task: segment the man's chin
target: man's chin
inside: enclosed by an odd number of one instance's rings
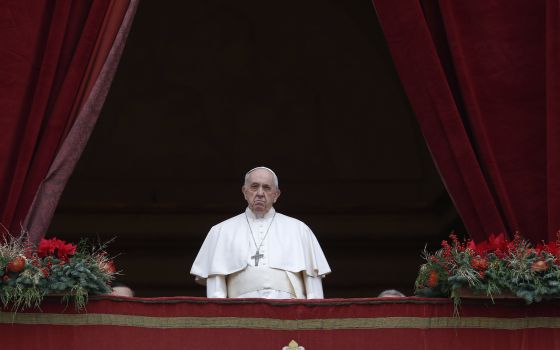
[[[257,213],[262,214],[266,213],[266,207],[264,206],[254,206],[251,208],[253,212]]]

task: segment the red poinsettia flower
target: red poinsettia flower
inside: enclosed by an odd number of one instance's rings
[[[72,244],[56,238],[50,239],[41,239],[37,252],[39,257],[54,256],[64,261],[68,261],[69,257],[75,254],[76,250],[76,246]]]
[[[484,255],[488,253],[492,252],[500,256],[508,247],[508,242],[506,238],[504,233],[500,233],[496,235],[492,233],[489,236],[488,240],[480,242],[476,244],[472,241],[469,242],[469,248],[476,252],[479,255]]]
[[[502,232],[497,235],[491,234],[490,235],[488,241],[491,249],[494,250],[504,250],[507,246],[507,240],[505,234]]]
[[[56,247],[52,238],[48,240],[43,238],[40,242],[37,251],[38,256],[42,258],[54,254]]]
[[[559,257],[560,253],[560,249],[557,241],[552,241],[543,246],[543,250],[557,257]]]
[[[76,250],[76,246],[70,243],[65,244],[65,241],[60,241],[62,242],[59,246],[57,250],[57,257],[62,260],[64,261],[68,261],[69,257],[75,254]]]
[[[475,249],[473,250],[479,255],[483,255],[487,253],[487,252],[491,250],[487,241],[482,241],[475,245]]]
[[[544,246],[542,243],[538,243],[536,247],[535,246],[534,250],[538,256],[539,255],[544,251],[545,251]]]

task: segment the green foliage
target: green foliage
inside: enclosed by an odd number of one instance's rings
[[[485,295],[491,298],[501,293],[510,292],[529,303],[538,302],[545,298],[560,295],[560,264],[557,257],[560,250],[560,241],[549,243],[533,249],[528,242],[517,235],[513,241],[507,241],[503,235],[497,236],[491,235],[488,242],[480,242],[478,246],[471,241],[459,242],[455,236],[451,235],[451,242],[443,241],[441,249],[432,254],[424,252],[426,263],[421,266],[415,284],[416,294],[420,296],[429,296],[452,297],[457,306],[460,302],[460,290],[468,289],[475,294]]]
[[[0,245],[0,273],[2,277],[0,281],[0,301],[5,309],[10,307],[15,311],[26,308],[38,307],[46,295],[63,295],[63,300],[67,302],[74,302],[76,309],[80,310],[84,308],[90,294],[106,294],[111,292],[110,284],[114,277],[115,273],[112,261],[105,252],[105,245],[94,246],[85,241],[81,241],[78,247],[56,239],[42,240],[37,251],[32,252],[24,248],[30,245],[18,243],[17,248],[13,241],[22,242],[21,238],[13,238]],[[21,270],[15,271],[8,268],[8,264],[16,258],[25,262]]]

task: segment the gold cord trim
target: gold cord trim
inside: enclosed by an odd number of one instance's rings
[[[65,314],[43,313],[18,313],[0,312],[0,324],[19,324],[77,326],[90,326],[94,325],[105,326],[124,326],[144,328],[178,329],[183,328],[230,328],[284,330],[333,330],[356,329],[382,329],[386,328],[401,329],[426,329],[465,328],[515,330],[537,328],[560,328],[560,317],[506,318],[480,317],[437,317],[433,318],[409,317],[348,318],[287,320],[266,318],[232,317],[158,317],[111,314]]]

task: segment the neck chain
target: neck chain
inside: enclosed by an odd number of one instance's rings
[[[260,249],[269,232],[271,226],[276,214],[276,212],[275,212],[264,236],[259,245],[257,245],[251,226],[248,217],[246,213],[245,214],[248,226],[250,230],[251,236],[255,245],[256,249],[256,251],[255,255],[251,256],[251,259],[255,260],[255,266],[258,266],[259,260],[264,257],[264,254],[260,254]]]

